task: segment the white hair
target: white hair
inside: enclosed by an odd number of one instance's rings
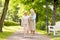
[[[30,13],[32,11],[34,13],[35,13],[34,10],[35,9],[30,9]]]

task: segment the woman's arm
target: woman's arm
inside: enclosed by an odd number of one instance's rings
[[[33,20],[37,19],[36,18],[36,14],[33,15]]]

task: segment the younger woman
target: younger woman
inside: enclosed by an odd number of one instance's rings
[[[22,23],[21,23],[24,28],[24,34],[28,34],[29,28],[29,24],[28,26],[29,22],[28,24],[29,15],[28,17],[27,12],[28,11],[24,12],[24,16],[22,18]]]

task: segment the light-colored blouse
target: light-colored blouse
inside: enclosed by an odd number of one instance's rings
[[[28,23],[29,16],[23,16],[22,19],[21,24],[22,26],[27,25],[28,25],[29,21]]]

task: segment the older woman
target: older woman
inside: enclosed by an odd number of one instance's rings
[[[29,22],[30,30],[32,34],[35,34],[36,27],[35,24],[36,19],[36,15],[33,9],[30,10]]]

